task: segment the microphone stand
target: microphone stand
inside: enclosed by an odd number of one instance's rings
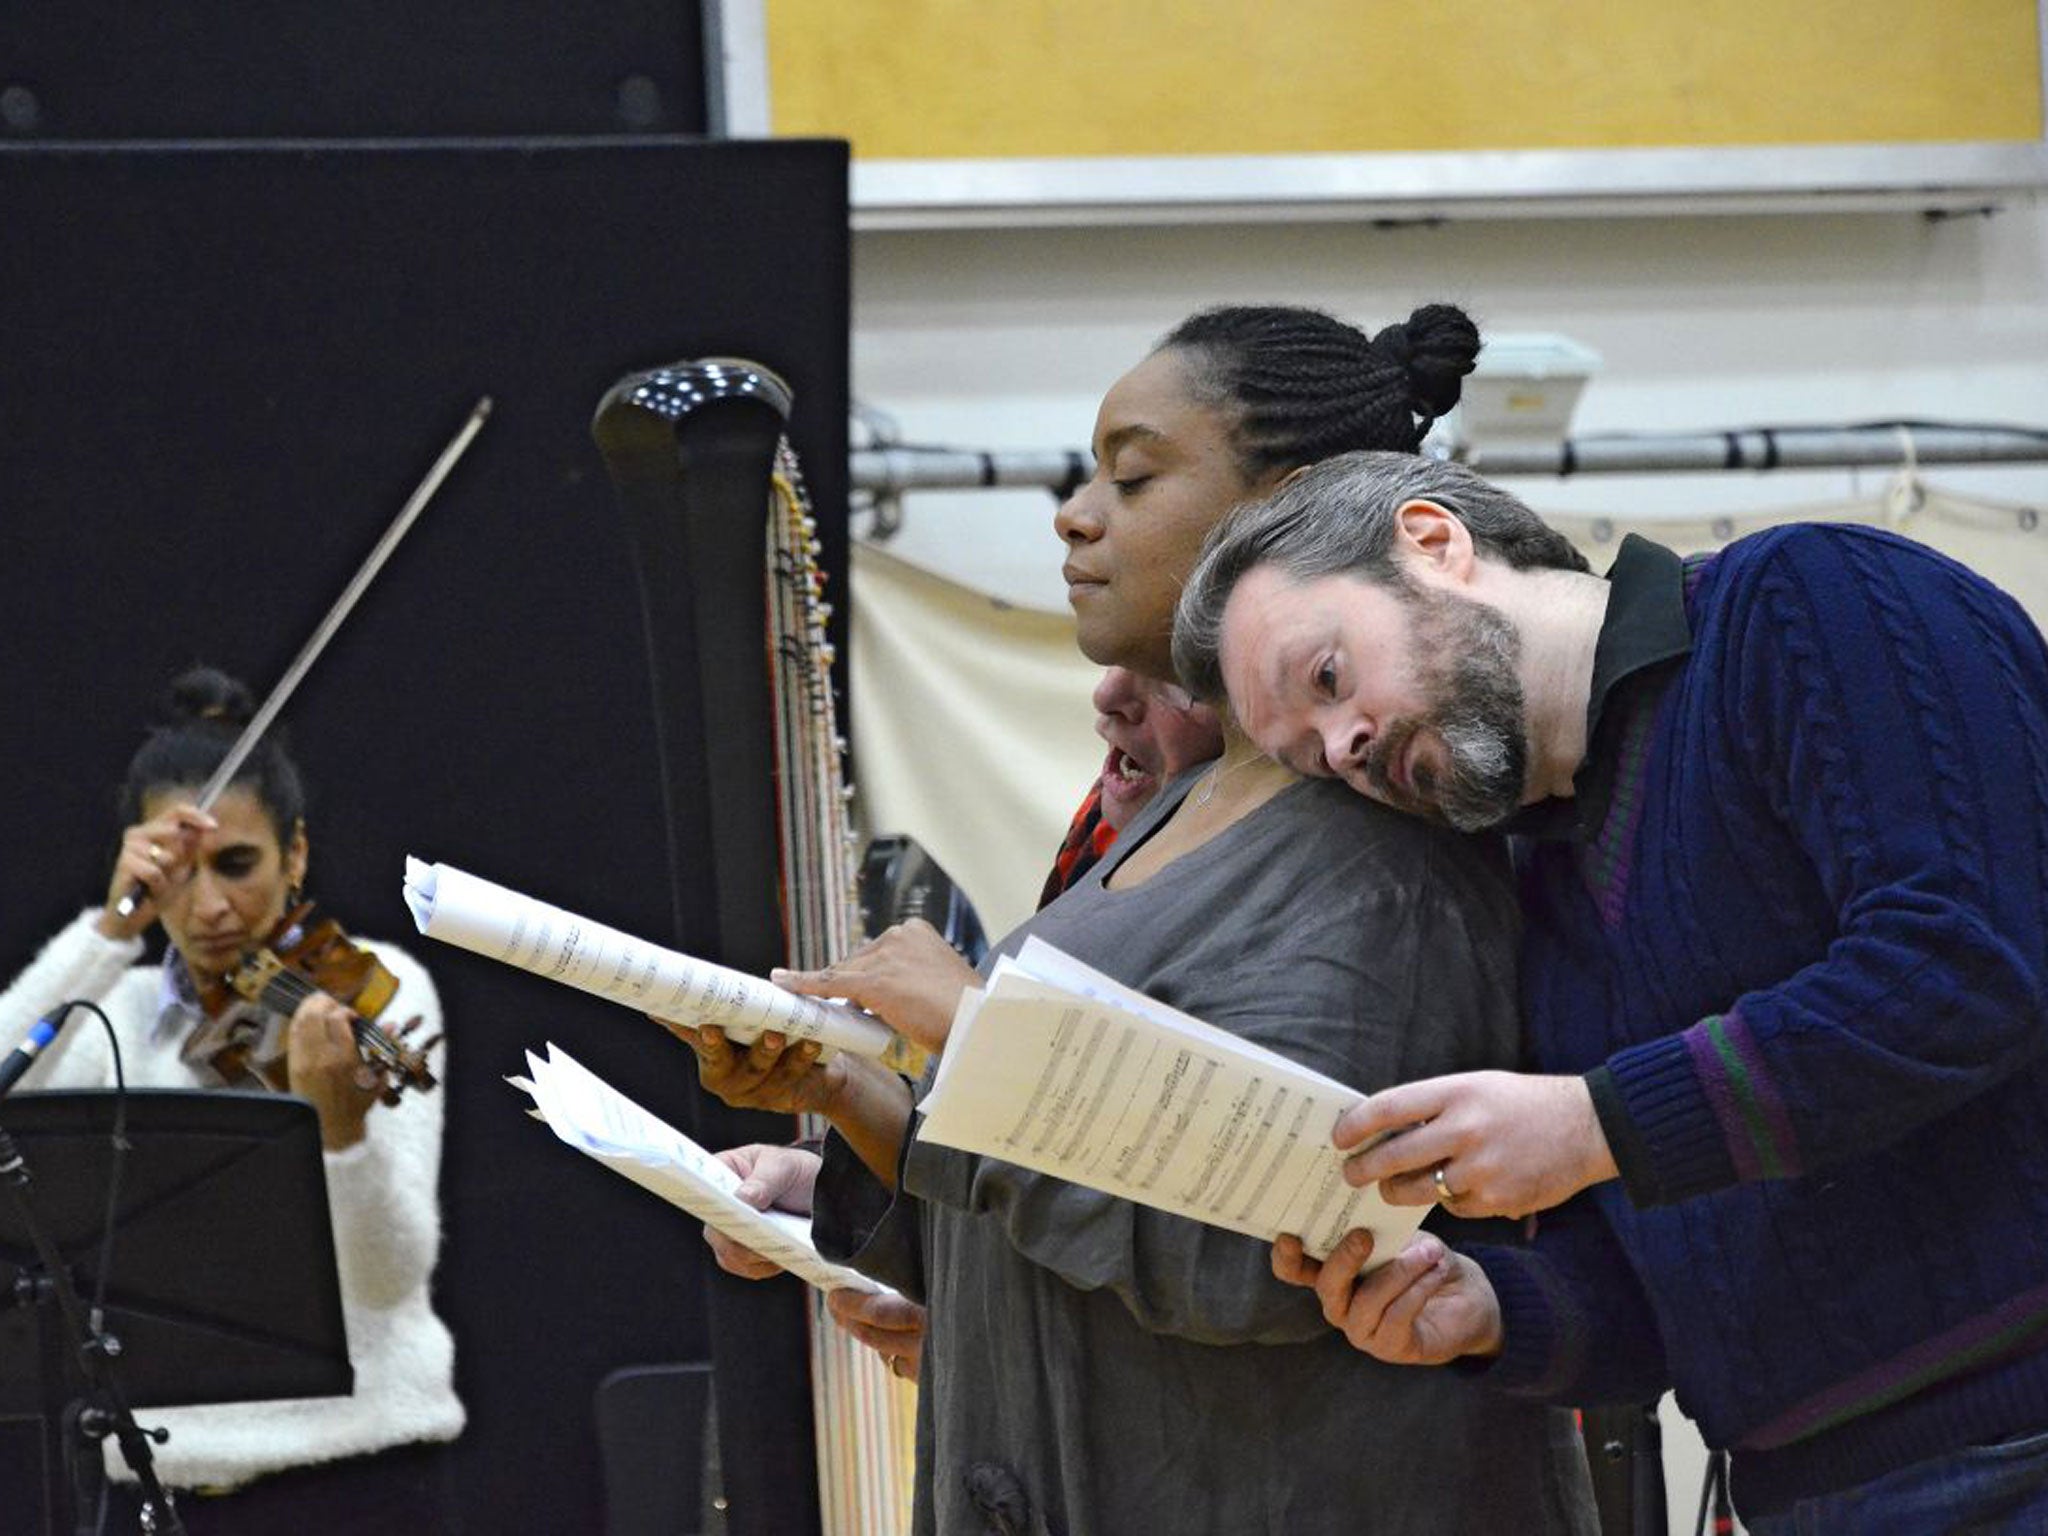
[[[128,1466],[135,1472],[143,1494],[142,1529],[152,1536],[184,1536],[185,1529],[155,1473],[149,1440],[164,1437],[165,1431],[146,1432],[137,1425],[111,1365],[122,1349],[118,1338],[100,1328],[97,1315],[89,1318],[61,1255],[36,1216],[29,1196],[30,1170],[12,1138],[0,1127],[0,1180],[5,1182],[45,1272],[41,1280],[24,1275],[16,1281],[17,1299],[38,1305],[54,1295],[70,1336],[79,1346],[78,1357],[88,1385],[88,1396],[62,1409],[62,1462],[68,1470],[90,1450],[94,1468],[98,1469],[98,1441],[112,1433]],[[79,1507],[81,1487],[96,1488],[102,1477],[67,1476],[67,1501],[73,1504],[73,1530],[86,1534],[97,1530],[96,1512]],[[46,1397],[55,1395],[62,1367],[51,1370],[51,1349],[45,1349]],[[46,1530],[56,1531],[56,1510],[46,1508]],[[53,1483],[46,1467],[45,1489]],[[46,1424],[46,1449],[51,1438]]]

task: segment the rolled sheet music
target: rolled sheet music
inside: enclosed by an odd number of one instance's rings
[[[708,1151],[631,1100],[550,1042],[544,1056],[527,1052],[528,1076],[506,1079],[533,1099],[535,1116],[544,1120],[562,1141],[701,1220],[820,1290],[852,1289],[876,1293],[888,1289],[860,1273],[822,1258],[811,1239],[809,1219],[785,1211],[757,1211],[734,1193],[743,1180]]]
[[[876,1019],[850,1006],[798,995],[759,978],[657,945],[451,867],[407,857],[403,894],[420,933],[692,1029],[713,1025],[742,1042],[772,1030],[792,1041],[814,1039],[826,1050],[881,1057],[895,1037]]]

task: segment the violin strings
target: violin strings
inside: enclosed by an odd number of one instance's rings
[[[410,1078],[425,1070],[424,1051],[411,1052],[371,1021],[355,1016],[351,1020],[352,1034],[371,1065],[398,1071]],[[288,1017],[309,998],[323,991],[317,984],[296,972],[286,969],[273,974],[262,990],[262,1003]]]

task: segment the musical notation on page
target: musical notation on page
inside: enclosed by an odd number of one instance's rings
[[[1354,1227],[1372,1231],[1376,1255],[1393,1256],[1429,1209],[1389,1205],[1374,1187],[1355,1189],[1342,1180],[1342,1159],[1329,1140],[1336,1120],[1363,1092],[1137,993],[1034,937],[1015,958],[999,960],[984,989],[968,993],[956,1015],[933,1085],[920,1105],[919,1139],[1019,1165],[1165,1211],[1263,1239],[1295,1233],[1312,1256],[1322,1258]]]

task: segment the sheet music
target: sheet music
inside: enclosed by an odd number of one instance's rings
[[[715,1024],[735,1040],[750,1041],[764,1031],[778,1031],[791,1040],[816,1039],[827,1049],[880,1057],[895,1037],[877,1020],[849,1006],[793,994],[762,979],[657,945],[440,863],[407,857],[403,894],[420,933],[690,1028]]]
[[[708,1151],[626,1097],[550,1042],[545,1057],[527,1052],[529,1076],[506,1080],[529,1094],[537,1112],[561,1140],[701,1220],[821,1290],[849,1288],[875,1293],[887,1289],[860,1273],[822,1258],[810,1237],[810,1220],[786,1211],[758,1211],[733,1194],[743,1180]]]
[[[1033,938],[961,1004],[915,1134],[938,1144],[1007,1161],[1107,1193],[1262,1239],[1297,1233],[1312,1256],[1323,1257],[1352,1228],[1370,1229],[1381,1262],[1398,1251],[1429,1209],[1388,1205],[1374,1188],[1354,1189],[1341,1179],[1342,1159],[1329,1140],[1336,1120],[1363,1092],[1147,998]]]

